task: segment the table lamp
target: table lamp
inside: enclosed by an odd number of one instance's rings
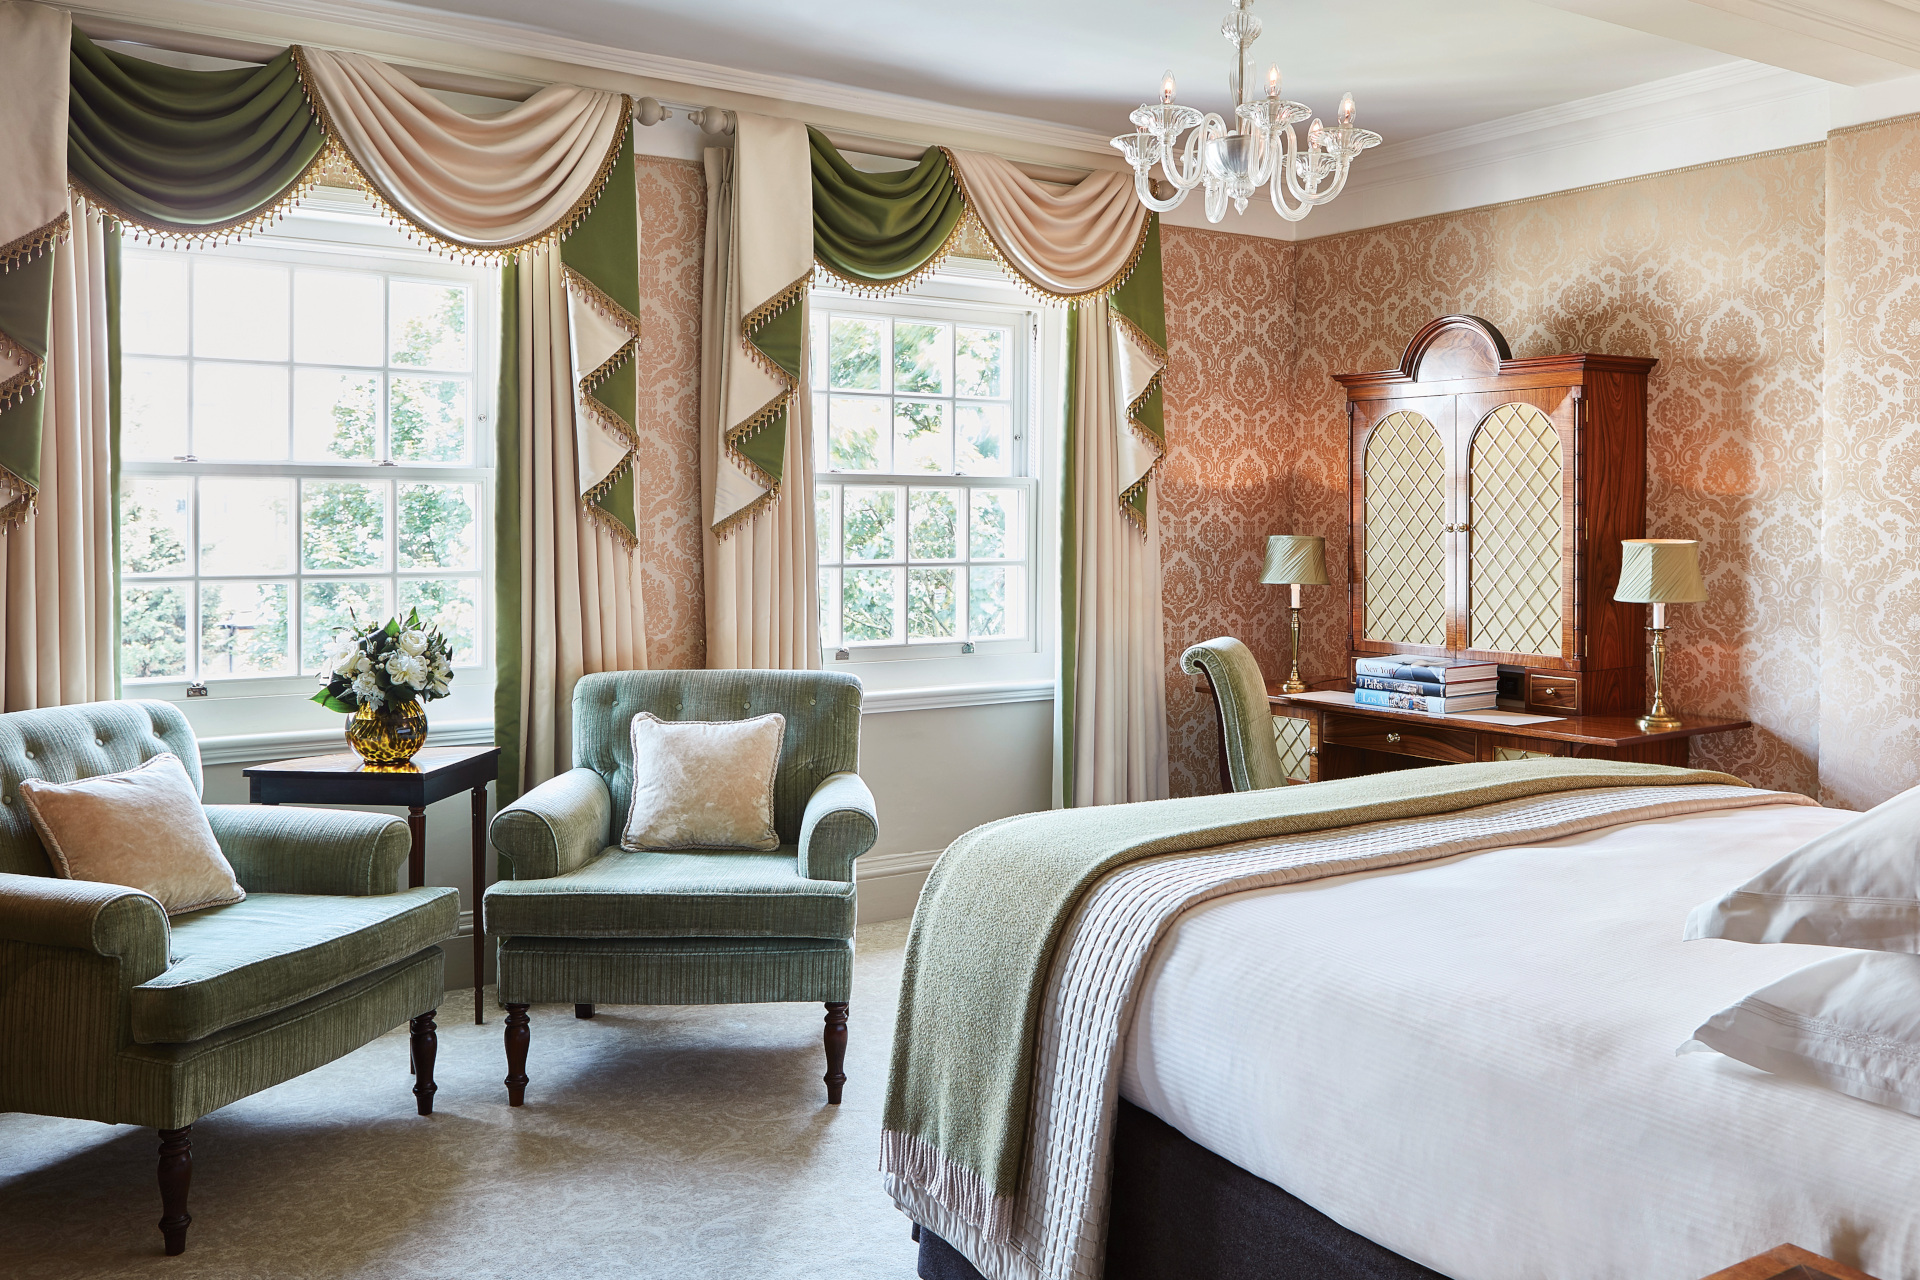
[[[1328,585],[1324,554],[1324,538],[1319,536],[1276,535],[1269,537],[1261,581],[1265,584],[1289,584],[1291,589],[1292,670],[1282,689],[1287,693],[1300,693],[1306,690],[1299,668],[1301,589],[1302,585]]]
[[[1681,728],[1682,721],[1667,710],[1663,696],[1666,621],[1665,610],[1668,603],[1703,602],[1707,597],[1698,562],[1698,541],[1678,539],[1623,539],[1623,556],[1618,586],[1613,596],[1616,601],[1652,604],[1652,613],[1648,628],[1653,638],[1653,697],[1650,712],[1637,720],[1641,729],[1651,733]]]

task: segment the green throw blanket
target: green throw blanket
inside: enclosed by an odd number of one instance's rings
[[[1746,783],[1721,773],[1622,762],[1545,759],[1415,769],[1307,786],[1023,815],[988,824],[963,835],[941,856],[923,891],[907,945],[883,1126],[888,1144],[926,1146],[938,1153],[945,1179],[971,1184],[993,1198],[1017,1191],[1028,1125],[1036,1036],[1042,1000],[1059,940],[1083,897],[1103,876],[1138,859],[1206,849],[1242,840],[1297,835],[1390,820],[1437,815],[1555,792],[1609,787]]]

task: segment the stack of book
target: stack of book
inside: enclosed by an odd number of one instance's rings
[[[1355,705],[1441,715],[1493,709],[1497,703],[1498,669],[1496,663],[1409,655],[1394,655],[1355,659]]]

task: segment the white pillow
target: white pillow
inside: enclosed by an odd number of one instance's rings
[[[727,722],[664,721],[645,711],[634,716],[630,729],[633,757],[633,784],[630,811],[620,844],[628,850],[721,849],[772,851],[781,841],[774,825],[774,786],[786,721],[780,713]]]
[[[1804,844],[1743,885],[1715,901],[1696,906],[1688,918],[1685,936],[1689,939],[1716,937],[1751,943],[1801,943],[1920,954],[1920,788],[1914,788]]]
[[[1810,965],[1763,988],[1709,1019],[1679,1052],[1715,1051],[1772,1073],[1817,1084],[1865,1100],[1920,1116],[1920,956],[1859,950]]]

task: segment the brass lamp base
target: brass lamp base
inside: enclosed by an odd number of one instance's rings
[[[1281,686],[1283,693],[1294,694],[1305,692],[1308,688],[1301,678],[1298,660],[1300,644],[1300,610],[1297,606],[1291,609],[1292,664],[1289,678]],[[1298,588],[1294,588],[1297,597]]]
[[[1666,626],[1650,626],[1648,630],[1652,636],[1653,694],[1652,704],[1648,713],[1636,722],[1643,732],[1670,732],[1682,727],[1682,720],[1669,712],[1663,696]]]
[[[1650,714],[1637,719],[1637,726],[1645,732],[1666,732],[1676,730],[1683,726],[1683,722],[1680,718],[1669,715],[1654,715]]]

